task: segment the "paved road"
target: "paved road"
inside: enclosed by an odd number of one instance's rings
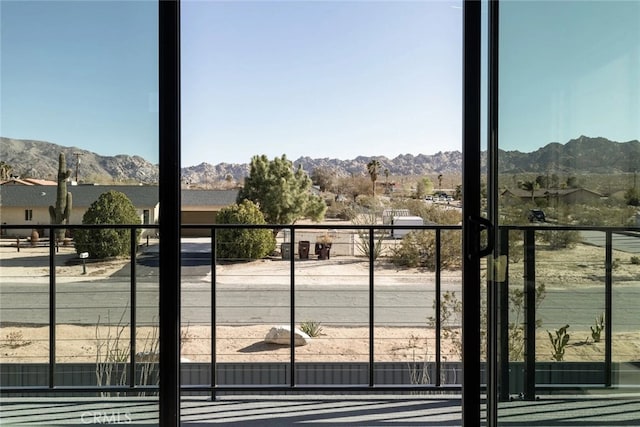
[[[129,267],[125,267],[110,278],[88,282],[58,283],[56,295],[56,319],[57,323],[88,324],[118,322],[123,313],[129,319],[128,308],[131,304]],[[303,321],[310,320],[344,325],[367,324],[369,317],[369,294],[366,278],[363,284],[344,286],[339,276],[334,276],[319,284],[303,284],[302,277],[298,280],[295,293],[296,319]],[[217,289],[217,323],[288,323],[290,316],[290,299],[289,286],[282,284],[249,284],[227,283],[221,276]],[[424,325],[429,317],[434,315],[433,304],[435,293],[434,284],[399,283],[391,284],[380,280],[375,288],[374,303],[374,317],[377,324],[394,325]],[[572,290],[549,290],[537,316],[543,321],[543,328],[551,329],[570,323],[574,329],[589,329],[596,317],[604,311],[605,304],[603,287]],[[205,251],[195,251],[182,254],[182,320],[191,324],[206,324],[211,322],[211,299],[210,282],[203,280],[210,271],[210,255]],[[48,324],[49,293],[47,283],[12,283],[8,280],[0,283],[0,323]],[[138,279],[136,297],[138,323],[143,324],[158,322],[158,254],[148,253],[139,258],[136,269]],[[631,285],[613,287],[614,331],[637,330],[640,326],[640,316],[637,311],[640,301],[640,287]],[[443,290],[454,290],[461,299],[459,279],[444,278]]]
[[[126,321],[130,304],[129,282],[113,279],[91,282],[63,283],[57,285],[56,300],[56,319],[58,323],[85,324],[95,324],[99,318],[101,323],[117,323],[124,311]],[[254,286],[220,285],[217,294],[217,321],[223,323],[287,323],[290,315],[290,295],[288,287],[280,285]],[[341,324],[365,324],[368,320],[369,293],[366,285],[346,289],[334,284],[300,285],[296,288],[296,317],[301,320],[310,320]],[[433,289],[411,285],[397,285],[376,291],[375,298],[376,322],[387,324],[425,324],[427,317],[433,315]],[[2,283],[0,290],[0,323],[47,324],[49,297],[48,284],[26,283]],[[191,324],[210,323],[211,315],[210,307],[211,295],[209,283],[183,283],[182,302],[182,320]],[[137,320],[142,323],[153,322],[158,316],[158,283],[138,282],[137,287]]]
[[[108,279],[86,282],[58,283],[56,295],[56,322],[61,323],[82,324],[117,323],[124,312],[127,324],[129,319],[130,293],[129,269],[125,268]],[[222,277],[216,293],[218,323],[289,323],[291,294],[288,286],[281,284],[225,284]],[[296,319],[303,321],[310,320],[343,325],[367,324],[369,317],[369,293],[367,284],[345,286],[337,283],[326,282],[319,284],[297,284],[295,293]],[[376,324],[395,325],[425,325],[429,316],[434,316],[433,303],[435,295],[434,285],[409,283],[395,284],[386,283],[375,287],[374,304],[374,316]],[[549,290],[537,316],[543,321],[543,328],[551,330],[565,324],[573,325],[573,329],[588,329],[594,322],[595,317],[603,312],[605,303],[603,287],[574,290]],[[0,323],[48,324],[49,293],[47,283],[12,283],[0,282]],[[210,282],[202,280],[210,270],[208,256],[200,254],[185,254],[183,259],[182,308],[183,322],[191,324],[209,324],[211,319],[211,299]],[[140,258],[137,268],[137,319],[140,324],[155,323],[158,318],[158,292],[157,257],[149,256]],[[640,326],[640,317],[636,308],[640,305],[640,289],[636,286],[615,286],[613,299],[614,315],[614,331],[637,330]],[[455,290],[461,298],[459,279],[444,280],[443,290]]]
[[[612,234],[612,245],[613,249],[630,253],[640,253],[640,233],[628,232],[630,233],[618,234]],[[606,242],[606,236],[604,232],[587,230],[585,231],[581,231],[581,236],[584,242],[592,245],[604,247]]]

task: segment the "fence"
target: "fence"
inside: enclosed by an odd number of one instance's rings
[[[430,225],[421,226],[285,225],[241,226],[247,229],[286,229],[292,246],[297,248],[298,237],[328,232],[353,236],[358,261],[366,265],[366,277],[360,283],[365,289],[362,307],[367,319],[361,319],[368,331],[369,350],[364,361],[351,363],[301,362],[292,336],[288,349],[288,360],[275,363],[231,363],[219,360],[217,329],[220,310],[227,308],[221,302],[218,286],[221,266],[226,264],[217,257],[217,237],[220,230],[239,227],[226,225],[211,225],[210,250],[199,254],[194,264],[211,269],[209,301],[199,301],[208,308],[206,325],[210,328],[209,363],[183,363],[183,392],[212,392],[334,390],[358,392],[391,390],[435,392],[460,390],[459,365],[443,352],[443,343],[459,338],[459,311],[452,311],[450,282],[443,283],[442,235],[449,232],[460,233],[461,227]],[[621,261],[613,255],[619,238],[637,248],[640,230],[629,228],[527,226],[502,228],[499,249],[510,260],[503,277],[489,275],[494,288],[503,289],[496,297],[500,302],[499,340],[502,354],[509,354],[516,339],[524,348],[522,361],[502,359],[499,368],[502,394],[521,393],[533,399],[537,390],[567,388],[632,386],[636,377],[634,355],[614,352],[615,333],[640,331],[640,325],[627,317],[616,318],[613,302],[635,305],[637,277],[618,277],[616,267]],[[124,320],[102,319],[104,326],[125,325],[119,338],[126,344],[127,352],[118,356],[118,367],[110,375],[127,371],[124,384],[111,379],[100,384],[91,379],[98,362],[86,365],[58,362],[57,348],[61,341],[56,327],[48,327],[48,363],[1,363],[0,393],[97,392],[148,393],[158,391],[153,374],[144,381],[139,380],[141,367],[152,362],[141,357],[146,351],[136,330],[157,325],[157,306],[158,278],[139,277],[138,270],[144,266],[152,272],[158,258],[141,256],[136,235],[140,226],[49,226],[50,236],[56,228],[123,229],[130,232],[130,264],[117,283],[91,282],[67,293],[65,279],[56,276],[59,247],[49,245],[47,285],[30,294],[24,306],[5,307],[0,314],[3,326],[20,323],[12,321],[11,316],[30,310],[31,315],[47,311],[43,326],[68,324],[69,312],[78,313],[83,309],[100,310],[99,302],[113,301],[111,309],[122,308],[125,302]],[[380,268],[387,260],[374,250],[378,244],[397,245],[401,243],[383,238],[394,228],[423,230],[434,235],[434,251],[423,255],[433,258],[429,287],[420,288],[433,297],[433,307],[423,303],[417,309],[425,309],[422,326],[433,331],[432,360],[422,359],[391,363],[376,355],[376,330],[382,324],[378,317],[390,308],[381,305]],[[550,300],[564,301],[565,291],[553,289],[542,259],[547,247],[538,243],[545,233],[574,232],[599,236],[586,242],[602,249],[602,259],[593,261],[581,259],[578,267],[599,271],[597,279],[579,276],[589,287],[576,283],[573,289],[587,299],[602,298],[601,360],[590,361],[587,368],[576,361],[540,362],[539,333],[541,319],[553,330],[559,324],[558,313],[568,308],[551,309]],[[300,322],[300,289],[307,286],[296,267],[302,262],[297,256],[286,259],[288,325],[293,331]],[[10,303],[24,297],[24,290],[3,280],[1,298]],[[85,303],[70,304],[74,295],[88,290],[99,295],[95,307]],[[514,321],[514,287],[522,291],[522,311]],[[546,306],[539,308],[537,290],[546,281]],[[577,311],[574,318],[584,318],[594,313],[583,311]],[[394,308],[402,312],[414,308],[405,303]],[[26,226],[7,225],[13,229],[31,229]],[[522,337],[514,336],[514,327],[522,331]],[[497,258],[488,268],[500,267]],[[430,312],[433,322],[429,325],[425,322]],[[199,307],[187,307],[195,313]]]

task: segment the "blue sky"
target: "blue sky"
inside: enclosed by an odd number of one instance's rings
[[[501,3],[500,98],[499,144],[502,149],[526,152],[550,142],[564,143],[579,136],[602,137],[621,142],[640,138],[640,1],[591,1],[523,2],[507,1]]]
[[[0,135],[13,138],[42,140],[65,146],[75,146],[105,155],[126,154],[138,154],[154,162],[158,159],[158,124],[157,101],[158,80],[157,51],[157,6],[154,2],[136,1],[115,2],[75,1],[4,1],[0,2]]]
[[[344,158],[366,155],[428,154],[461,149],[462,10],[461,1],[185,1],[182,10],[182,60],[183,164],[246,162],[255,154]],[[105,155],[138,154],[155,163],[158,159],[157,74],[157,4],[153,1],[1,1],[0,6],[0,136],[41,140],[87,149]],[[553,141],[564,142],[583,134],[621,141],[640,138],[640,2],[569,2],[502,2],[500,148],[530,152]]]
[[[293,159],[300,156],[350,158],[360,155],[388,155],[428,153],[461,149],[461,33],[462,13],[459,2],[355,2],[185,2],[182,13],[183,153],[185,161],[203,159],[203,153],[211,153],[216,161],[249,161],[252,155],[264,153],[271,157],[284,154]]]

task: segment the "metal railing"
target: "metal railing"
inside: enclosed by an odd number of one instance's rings
[[[447,230],[461,232],[461,226],[415,225],[399,226],[369,225],[242,225],[247,229],[287,230],[291,252],[289,258],[289,328],[294,331],[299,320],[296,316],[296,266],[298,262],[293,250],[297,242],[296,235],[306,231],[337,231],[354,233],[360,238],[368,239],[368,248],[374,248],[380,235],[395,230],[425,230],[435,234],[434,266],[434,312],[435,354],[432,362],[434,380],[428,384],[386,384],[376,381],[376,365],[380,364],[375,355],[376,305],[376,266],[380,262],[372,249],[365,254],[368,262],[368,314],[366,324],[368,329],[369,351],[367,361],[367,383],[339,385],[327,384],[299,384],[296,380],[299,369],[306,362],[299,362],[296,357],[295,336],[290,336],[287,384],[256,384],[250,385],[218,384],[217,377],[218,367],[224,363],[217,361],[216,333],[218,306],[216,287],[219,259],[217,251],[219,231],[239,227],[235,225],[194,225],[182,225],[183,230],[205,229],[209,234],[211,275],[210,312],[211,341],[210,380],[207,384],[182,384],[181,392],[276,392],[299,391],[423,391],[461,391],[461,383],[448,384],[441,382],[443,367],[446,361],[442,361],[442,271],[441,265],[442,233]],[[513,226],[502,228],[500,246],[508,257],[509,237],[510,233],[521,233],[523,237],[523,286],[525,305],[525,317],[524,398],[533,399],[537,390],[545,389],[545,385],[536,384],[536,243],[536,235],[540,233],[569,231],[602,233],[604,256],[604,329],[605,342],[602,387],[616,386],[612,380],[613,364],[612,356],[614,261],[613,256],[614,236],[622,236],[635,242],[640,241],[640,229],[636,227],[613,228],[609,227]],[[7,385],[6,381],[0,382],[0,393],[87,392],[144,393],[159,391],[157,384],[140,384],[137,379],[142,362],[137,360],[136,329],[139,325],[138,278],[136,267],[139,245],[137,234],[140,229],[155,230],[157,225],[107,225],[103,226],[83,225],[52,225],[44,227],[52,237],[57,229],[124,229],[130,233],[130,255],[128,297],[129,311],[129,353],[125,364],[128,371],[126,385],[59,386],[56,357],[57,341],[56,331],[58,306],[57,295],[56,260],[58,247],[54,244],[48,246],[48,326],[49,324],[47,385]],[[499,330],[502,354],[508,354],[509,330],[509,281],[515,281],[508,268],[504,283],[498,283],[505,291],[500,296],[504,304],[501,313],[506,313]],[[509,376],[510,362],[504,357],[500,366],[501,393],[508,396],[513,390]],[[31,230],[32,226],[18,225],[4,225],[3,230]],[[6,283],[1,283],[0,290],[7,297]],[[560,383],[552,387],[564,387]]]

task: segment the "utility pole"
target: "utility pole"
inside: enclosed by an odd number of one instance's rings
[[[78,177],[80,160],[80,156],[84,155],[82,154],[84,153],[76,153],[78,152],[72,154],[76,157],[76,163],[75,180],[77,184],[78,182]]]

